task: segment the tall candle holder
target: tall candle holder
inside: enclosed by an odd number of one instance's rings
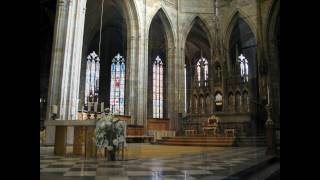
[[[267,115],[267,120],[265,124],[267,132],[266,133],[267,147],[266,154],[269,155],[274,155],[275,153],[275,139],[274,132],[275,134],[274,127],[274,123],[272,119],[271,118],[271,112],[272,108],[270,104],[268,104],[266,105]]]
[[[268,127],[269,126],[273,126],[274,124],[274,123],[271,118],[271,116],[272,106],[269,104],[266,105],[267,117],[266,126]]]

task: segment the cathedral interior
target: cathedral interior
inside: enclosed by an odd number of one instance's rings
[[[280,179],[280,0],[40,0],[40,178],[44,180],[49,179],[236,179]],[[98,151],[91,139],[97,120],[103,117],[107,108],[113,116],[127,123],[126,141],[127,145],[122,151],[122,157],[117,161],[106,160],[106,151]]]

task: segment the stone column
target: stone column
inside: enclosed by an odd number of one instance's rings
[[[131,37],[130,46],[130,54],[129,61],[130,65],[129,78],[128,76],[129,82],[129,87],[130,89],[128,95],[130,105],[129,106],[129,111],[128,115],[132,116],[131,117],[131,124],[134,124],[136,119],[137,103],[137,90],[139,86],[138,84],[137,73],[137,62],[139,58],[135,55],[137,55],[136,50],[137,40],[138,42],[137,37],[133,36]]]
[[[177,70],[177,61],[178,60],[174,59],[174,52],[175,48],[173,47],[168,47],[168,59],[167,63],[168,67],[167,82],[168,82],[167,87],[167,91],[166,89],[167,95],[167,107],[168,117],[170,120],[169,130],[174,130],[175,128],[176,114],[177,108],[178,110],[179,104],[174,103],[179,99],[179,94],[178,89],[179,85],[177,83],[177,77],[176,79],[177,72],[174,70]]]
[[[141,50],[140,57],[138,60],[138,67],[137,71],[138,73],[138,77],[137,81],[138,83],[136,91],[138,96],[137,101],[137,105],[136,109],[137,113],[137,119],[136,124],[139,125],[143,125],[147,128],[147,96],[148,76],[148,38],[143,38],[145,37],[149,37],[144,33],[142,33],[141,40],[139,43],[141,48],[139,49]]]
[[[79,95],[80,70],[81,66],[82,46],[86,0],[79,0],[75,1],[69,0],[59,0],[57,6],[57,11],[55,29],[52,56],[52,60],[48,95],[49,96],[47,116],[46,120],[50,120],[51,112],[51,105],[58,105],[58,119],[63,120],[67,120],[76,119],[77,116],[78,106],[77,102]],[[54,128],[51,127],[47,127],[47,133],[46,144],[53,144],[54,140]],[[72,145],[73,137],[73,128],[68,128],[67,142]]]
[[[51,105],[59,105],[60,90],[59,92],[61,77],[61,68],[65,45],[64,41],[66,34],[66,24],[68,8],[68,0],[58,0],[57,4],[55,21],[54,38],[52,50],[52,58],[51,64],[49,84],[48,93],[48,98],[46,120],[51,120]],[[46,129],[46,137],[45,144],[50,145],[54,144],[55,138],[55,133],[54,133],[56,128],[53,126],[47,126]]]
[[[144,10],[140,13],[145,15],[141,19],[141,26],[142,24],[139,34],[140,37],[139,42],[139,57],[137,60],[138,65],[137,68],[137,87],[136,91],[137,97],[136,118],[137,116],[136,123],[138,125],[144,125],[145,129],[147,126],[147,98],[148,76],[148,36],[146,19],[147,19],[146,15],[147,9],[146,5],[146,1],[145,1],[142,9]]]

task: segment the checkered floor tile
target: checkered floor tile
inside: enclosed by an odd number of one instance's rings
[[[264,154],[265,148],[247,147],[237,148],[231,147],[223,152],[215,153],[207,153],[188,155],[181,155],[174,158],[155,158],[136,160],[118,161],[112,162],[100,159],[85,159],[77,157],[62,157],[54,156],[46,151],[42,151],[40,158],[40,176],[41,180],[48,180],[57,177],[56,179],[63,180],[79,179],[88,180],[92,179],[99,180],[110,180],[159,179],[199,179],[210,175],[219,179],[229,176],[244,168],[266,158]]]

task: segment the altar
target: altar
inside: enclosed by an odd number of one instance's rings
[[[45,126],[55,126],[56,128],[55,133],[54,154],[57,155],[62,156],[66,155],[67,141],[67,128],[70,127],[74,127],[73,150],[73,154],[76,155],[83,155],[87,158],[92,157],[96,157],[97,151],[96,146],[93,140],[94,132],[97,120],[89,119],[91,120],[55,120],[45,121]]]
[[[93,139],[95,133],[96,123],[99,119],[89,119],[85,120],[55,120],[45,121],[45,126],[55,126],[55,133],[54,154],[57,155],[62,156],[66,155],[67,151],[67,131],[68,127],[74,127],[73,136],[73,150],[72,155],[81,155],[87,158],[93,157],[97,157],[97,150],[96,145]],[[127,139],[133,137],[139,136],[143,136],[144,132],[143,126],[135,125],[127,125]],[[125,121],[131,118],[115,116],[119,119]],[[149,137],[149,139],[151,138],[153,137]]]

